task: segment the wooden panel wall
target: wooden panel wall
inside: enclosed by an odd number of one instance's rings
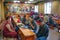
[[[55,14],[59,15],[60,17],[60,1],[53,1],[52,4],[52,13]]]
[[[39,12],[40,13],[44,13],[44,2],[42,2],[38,4],[39,6],[39,10],[38,8]]]

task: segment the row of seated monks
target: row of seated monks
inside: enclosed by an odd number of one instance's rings
[[[48,29],[49,27],[46,26],[49,25],[48,21],[47,22],[44,20],[44,15],[41,14],[41,15],[35,14],[35,16],[29,14],[20,14],[19,16],[18,14],[10,15],[10,14],[7,14],[8,16],[6,16],[6,19],[5,22],[3,22],[4,25],[3,25],[3,38],[4,40],[8,40],[9,38],[13,38],[13,40],[21,40],[19,39],[17,31],[16,31],[16,27],[17,26],[13,19],[16,18],[19,19],[16,22],[18,22],[18,23],[23,23],[25,25],[25,28],[27,26],[28,29],[33,30],[33,31],[36,34],[36,40],[46,40],[48,36],[48,33],[49,33],[49,29]],[[50,24],[52,24],[55,28],[56,24],[52,23],[53,22],[51,18],[49,18],[52,22]],[[47,20],[49,20],[47,19]],[[40,26],[38,27],[38,26]],[[42,27],[42,26],[44,26]],[[40,29],[40,28],[42,28]],[[42,30],[42,29],[44,29]],[[8,37],[8,39],[7,38]],[[45,22],[44,21],[45,21]],[[44,36],[45,36],[45,37]]]

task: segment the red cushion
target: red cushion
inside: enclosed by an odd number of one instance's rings
[[[40,21],[36,21],[36,22],[38,25],[42,23]]]
[[[17,22],[20,23],[20,20],[18,18]]]

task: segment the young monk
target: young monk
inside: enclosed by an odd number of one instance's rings
[[[7,40],[7,38],[14,38],[12,39],[17,40],[17,36],[18,37],[16,32],[15,31],[15,30],[11,22],[11,20],[10,15],[8,18],[7,16],[6,23],[5,21],[3,32],[4,40]]]
[[[38,28],[39,27],[37,34],[36,32],[37,36],[37,40],[47,40],[48,35],[49,31],[47,24],[46,25],[43,21],[39,24]]]

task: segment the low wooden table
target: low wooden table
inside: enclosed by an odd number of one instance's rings
[[[54,19],[55,22],[59,25],[58,28],[58,32],[60,32],[60,19]]]
[[[21,40],[36,40],[36,36],[34,32],[28,29],[24,28],[22,28],[20,27],[18,31],[18,33],[21,38]],[[20,25],[22,23],[17,23],[17,21],[15,17],[14,22],[17,24],[15,25]],[[23,23],[23,25],[24,25],[24,24]]]
[[[54,21],[58,24],[60,24],[60,19],[54,19]]]
[[[20,28],[19,32],[18,30],[18,33],[21,38],[21,40],[36,40],[36,36],[35,33],[28,29],[23,28]]]

